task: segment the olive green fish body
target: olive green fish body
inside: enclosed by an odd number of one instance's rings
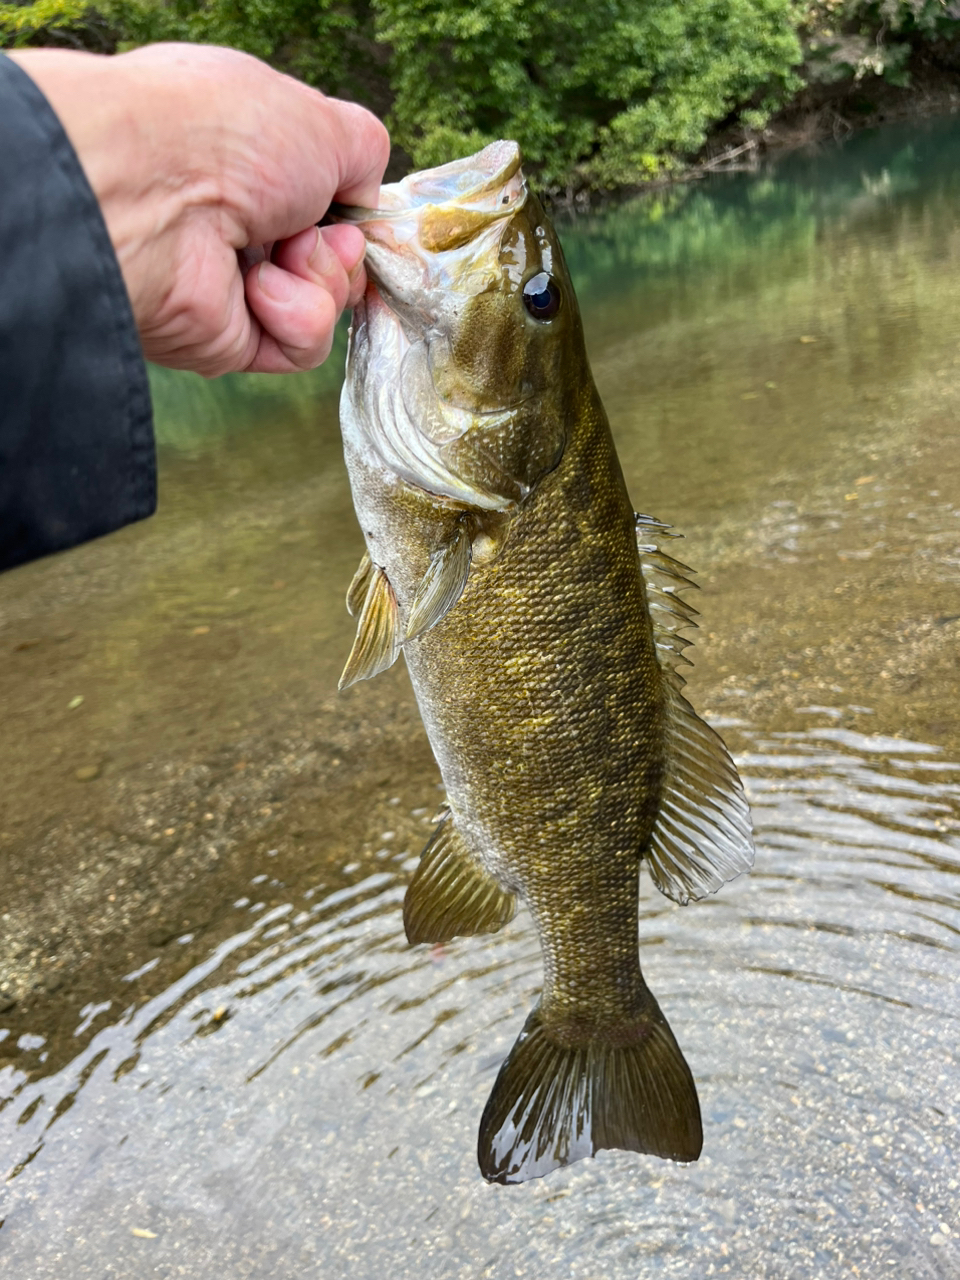
[[[404,651],[429,736],[442,768],[453,818],[469,850],[507,887],[528,903],[539,928],[546,966],[545,1007],[581,999],[603,1006],[613,995],[604,953],[618,954],[618,938],[627,937],[631,974],[635,969],[638,859],[655,822],[662,774],[664,700],[637,549],[634,519],[602,412],[596,402],[589,407],[562,461],[514,520],[498,559],[473,571],[458,605],[443,621]]]
[[[497,1080],[481,1124],[478,1159],[488,1180],[520,1181],[610,1146],[693,1160],[701,1146],[699,1107],[690,1071],[640,971],[637,916],[639,867],[645,854],[658,887],[682,901],[715,888],[750,862],[749,824],[736,773],[720,741],[683,700],[674,667],[691,613],[676,593],[688,585],[681,566],[659,550],[654,537],[664,526],[634,513],[586,358],[574,295],[554,232],[525,187],[513,144],[497,144],[476,156],[385,189],[388,208],[355,217],[368,236],[371,288],[355,322],[342,414],[348,470],[368,552],[347,597],[360,625],[342,683],[376,674],[402,650],[447,793],[449,807],[408,890],[404,915],[409,940],[434,942],[502,927],[520,898],[532,912],[545,962],[543,994]]]

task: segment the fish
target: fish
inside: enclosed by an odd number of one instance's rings
[[[377,208],[333,211],[365,234],[368,287],[353,315],[341,409],[344,456],[366,551],[346,596],[358,630],[340,682],[342,689],[389,668],[402,651],[447,799],[406,891],[402,917],[409,942],[435,944],[504,928],[522,901],[531,913],[543,957],[543,991],[497,1077],[480,1122],[477,1153],[481,1174],[491,1183],[521,1183],[611,1147],[691,1163],[702,1152],[702,1122],[694,1076],[640,968],[638,928],[639,876],[645,862],[658,889],[680,904],[703,897],[750,867],[754,854],[749,809],[737,770],[724,744],[684,697],[681,666],[696,612],[683,598],[692,570],[664,550],[672,531],[632,505],[587,357],[577,300],[556,231],[525,177],[518,144],[504,139],[468,157],[384,185]]]

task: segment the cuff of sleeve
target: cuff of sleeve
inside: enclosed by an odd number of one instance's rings
[[[156,461],[149,384],[131,306],[100,208],[67,135],[43,94],[14,61],[0,54],[0,242],[8,247],[0,262],[0,568],[4,569],[101,535],[152,514],[156,506]]]

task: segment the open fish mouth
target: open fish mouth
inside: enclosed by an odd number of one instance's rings
[[[408,176],[382,188],[378,209],[333,206],[330,218],[360,228],[366,240],[367,291],[354,310],[343,412],[345,438],[372,452],[398,477],[443,499],[487,510],[502,510],[522,499],[529,488],[501,476],[495,459],[484,465],[490,476],[480,476],[479,436],[509,436],[516,418],[532,397],[532,388],[496,377],[479,386],[459,372],[453,350],[465,316],[481,294],[496,296],[505,285],[501,249],[506,231],[529,198],[518,145],[511,141],[498,141],[472,156]],[[472,433],[474,458],[463,475],[459,443]]]
[[[497,260],[494,250],[509,219],[525,205],[528,190],[521,168],[521,152],[515,141],[496,141],[473,156],[409,175],[398,183],[383,185],[378,209],[333,205],[329,217],[334,221],[356,225],[367,239],[366,265],[370,278],[388,299],[415,309],[425,290],[462,287],[473,293],[485,286],[483,263]]]
[[[424,248],[437,253],[458,246],[468,225],[479,227],[520,210],[526,198],[526,183],[521,171],[521,154],[517,142],[501,140],[490,144],[477,154],[409,175],[400,181],[382,186],[377,209],[339,205],[331,205],[331,215],[335,220],[360,226],[367,238],[375,241],[401,235],[405,229],[400,225],[407,222],[424,232]]]

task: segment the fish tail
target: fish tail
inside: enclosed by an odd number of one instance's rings
[[[675,1039],[653,996],[646,992],[649,1002],[636,1022],[571,1044],[570,1036],[546,1025],[539,1004],[528,1018],[513,1049],[502,1066],[481,1118],[477,1154],[482,1175],[490,1182],[517,1183],[532,1179],[608,1148],[626,1149],[683,1162],[697,1161],[703,1144],[700,1110],[694,1079]]]

